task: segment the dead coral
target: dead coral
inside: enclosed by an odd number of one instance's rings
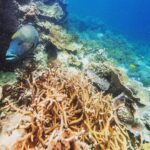
[[[39,6],[38,6],[40,10],[41,12],[42,10],[42,14],[40,14],[46,16],[44,17],[48,17],[55,18],[57,20],[61,20],[65,17],[65,13],[62,7],[59,3],[55,2],[57,3],[55,3],[52,5],[45,5],[41,3],[39,3]]]
[[[74,55],[70,55],[68,59],[68,63],[70,66],[79,67],[77,68],[82,68],[82,62],[76,57]]]
[[[19,106],[15,104],[10,100],[14,98],[14,92],[8,94],[9,97],[5,98],[6,102],[13,111],[17,111],[25,116],[28,116],[28,120],[23,117],[18,127],[25,130],[26,134],[21,138],[19,138],[13,146],[13,149],[17,150],[40,149],[46,149],[50,150],[54,149],[72,149],[77,150],[99,149],[106,150],[104,149],[114,150],[118,149],[125,150],[129,148],[132,148],[129,136],[125,128],[121,126],[115,121],[114,112],[112,105],[112,97],[109,95],[104,96],[104,94],[96,91],[91,85],[85,77],[81,75],[77,75],[71,76],[71,73],[67,71],[63,71],[57,67],[49,70],[41,74],[34,72],[25,80],[21,80],[12,88],[17,91],[23,91],[15,97],[24,102],[26,98],[30,101],[30,105],[23,105]]]
[[[83,45],[79,43],[75,42],[74,37],[75,39],[75,37],[67,33],[66,30],[65,30],[59,26],[52,26],[51,28],[50,41],[60,50],[65,50],[71,52],[81,51],[83,47]]]

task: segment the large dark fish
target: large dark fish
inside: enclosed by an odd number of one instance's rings
[[[8,49],[6,53],[6,60],[9,61],[14,61],[19,60],[27,56],[28,54],[33,52],[33,51],[36,47],[39,41],[39,35],[36,29],[31,25],[25,25],[19,29],[12,37],[12,40]]]

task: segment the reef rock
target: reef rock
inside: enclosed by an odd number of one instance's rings
[[[123,93],[128,96],[131,100],[140,105],[146,105],[149,101],[149,94],[147,90],[139,83],[133,80],[129,79],[123,70],[119,69],[116,68],[112,66],[109,62],[103,62],[105,63],[98,62],[100,63],[93,63],[90,68],[99,76],[99,78],[103,77],[104,78],[110,83],[110,88],[109,86],[108,92],[112,93],[115,96],[113,97],[120,95],[122,93]]]
[[[63,50],[73,53],[77,51],[81,51],[83,47],[84,46],[80,43],[77,43],[75,37],[73,35],[66,33],[68,32],[61,27],[59,26],[53,26],[51,29],[50,36],[50,40],[59,50]]]
[[[92,82],[94,83],[97,88],[101,90],[106,91],[109,89],[110,85],[110,84],[105,78],[101,77],[100,77],[90,70],[89,70],[85,73],[87,73],[87,75]]]
[[[70,66],[74,66],[80,68],[82,67],[82,62],[76,57],[72,55],[72,57],[71,55],[68,59],[68,63]]]
[[[54,20],[59,22],[59,21],[64,19],[66,15],[63,9],[60,5],[59,3],[54,3],[53,5],[49,6],[45,5],[40,3],[38,6],[38,7],[41,12],[41,17],[46,18],[53,18]]]
[[[141,135],[143,136],[144,141],[149,142],[150,142],[150,119],[149,121],[150,114],[150,110],[149,106],[143,107],[144,108],[139,107],[133,102],[129,100],[127,96],[123,93],[118,96],[114,98],[113,103],[114,108],[117,120],[119,121],[119,123],[125,126],[126,126],[126,128],[136,136]]]

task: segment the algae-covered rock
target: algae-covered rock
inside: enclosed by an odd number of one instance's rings
[[[82,62],[76,57],[72,55],[72,57],[71,55],[68,59],[68,63],[70,66],[74,66],[80,68],[82,67]]]
[[[148,92],[140,83],[130,79],[123,70],[116,68],[110,63],[108,62],[100,63],[94,63],[89,67],[100,77],[106,78],[110,84],[109,92],[112,93],[113,93],[114,96],[116,96],[122,93],[122,92],[124,93],[131,99],[135,102],[140,104],[145,105],[149,102],[149,94]]]
[[[0,72],[0,86],[2,86],[6,84],[12,84],[16,82],[16,76],[14,72]]]
[[[63,20],[63,19],[65,16],[66,15],[62,7],[61,7],[59,3],[55,3],[52,5],[44,5],[43,3],[39,3],[38,7],[41,12],[41,16],[53,18],[57,21],[62,20]]]
[[[116,109],[117,113],[116,113],[118,118],[120,121],[121,122],[125,124],[130,125],[134,124],[134,117],[133,110],[130,109],[124,105],[123,104],[120,108],[119,106],[117,110]]]
[[[99,90],[106,91],[109,89],[110,85],[111,84],[107,81],[108,80],[104,78],[97,75],[97,74],[90,70],[86,70],[88,71],[86,73],[88,77],[92,82]]]
[[[142,150],[150,150],[150,143],[146,143],[142,145]]]
[[[143,140],[147,142],[149,142],[150,140],[150,128],[148,128],[150,124],[149,123],[149,116],[144,116],[146,115],[145,113],[146,111],[149,115],[150,111],[148,112],[148,109],[146,107],[142,108],[139,107],[133,102],[123,93],[118,96],[114,98],[113,103],[114,111],[115,109],[116,118],[119,123],[120,124],[124,125],[128,130],[136,136],[142,135]]]
[[[50,37],[50,41],[60,50],[65,50],[69,52],[73,52],[72,53],[77,51],[81,51],[83,46],[81,43],[77,43],[74,39],[74,35],[73,37],[72,35],[67,33],[68,32],[59,26],[54,26],[51,28]]]

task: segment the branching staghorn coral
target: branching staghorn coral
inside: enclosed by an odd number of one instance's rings
[[[54,67],[47,71],[41,73],[41,75],[34,72],[30,75],[27,80],[22,78],[18,83],[11,88],[8,89],[16,92],[9,93],[9,97],[5,96],[5,100],[11,109],[20,113],[27,117],[22,118],[18,127],[25,130],[25,134],[19,139],[16,142],[13,146],[13,149],[18,150],[39,149],[43,150],[45,149],[49,150],[64,149],[86,150],[90,149],[115,150],[125,150],[129,148],[132,148],[130,138],[127,131],[124,127],[119,125],[115,120],[114,111],[112,105],[112,99],[111,95],[105,95],[101,92],[97,92],[95,89],[84,75],[78,75],[80,74],[72,75],[68,70],[64,71],[58,68],[62,67]],[[12,99],[14,98],[17,100],[15,105]],[[13,93],[20,93],[20,95],[14,96]],[[25,100],[30,101],[24,104]]]

